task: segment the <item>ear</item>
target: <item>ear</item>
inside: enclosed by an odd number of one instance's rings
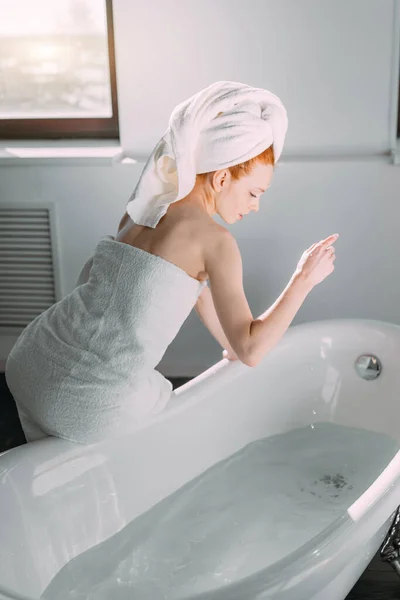
[[[224,187],[226,187],[230,180],[230,174],[229,170],[225,169],[221,169],[214,172],[212,178],[212,185],[216,192],[220,192],[222,191]]]

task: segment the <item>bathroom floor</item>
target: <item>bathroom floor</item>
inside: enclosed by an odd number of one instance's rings
[[[360,579],[345,600],[400,600],[400,579],[395,573],[390,566],[381,561],[379,555],[376,555]],[[14,447],[23,444],[25,440],[19,421],[14,401],[7,387],[5,380],[4,373],[0,373],[0,452]],[[174,389],[187,382],[191,378],[170,378],[173,385]]]

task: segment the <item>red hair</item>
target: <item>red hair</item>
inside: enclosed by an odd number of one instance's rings
[[[242,177],[249,174],[256,164],[275,165],[275,159],[272,145],[255,157],[245,162],[228,168],[233,180],[238,180]],[[196,175],[196,185],[204,185],[206,198],[209,203],[212,203],[213,195],[209,184],[210,177],[215,171],[214,172],[204,173]]]
[[[243,163],[228,168],[230,172],[233,180],[238,180],[245,175],[248,175],[252,170],[256,163],[275,166],[275,160],[273,148],[271,144],[267,149],[257,156]]]

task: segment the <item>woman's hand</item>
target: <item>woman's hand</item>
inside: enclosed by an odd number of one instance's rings
[[[224,349],[222,354],[223,358],[227,358],[228,360],[233,361],[238,360],[238,358],[232,349]]]
[[[326,277],[332,273],[334,269],[335,253],[335,249],[333,245],[338,238],[338,234],[334,234],[319,242],[314,244],[304,252],[296,268],[295,275],[300,276],[311,288],[323,281]]]

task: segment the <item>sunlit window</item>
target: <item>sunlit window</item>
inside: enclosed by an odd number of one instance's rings
[[[0,133],[2,138],[98,137],[118,137],[118,130],[111,1],[106,0],[0,0]]]

